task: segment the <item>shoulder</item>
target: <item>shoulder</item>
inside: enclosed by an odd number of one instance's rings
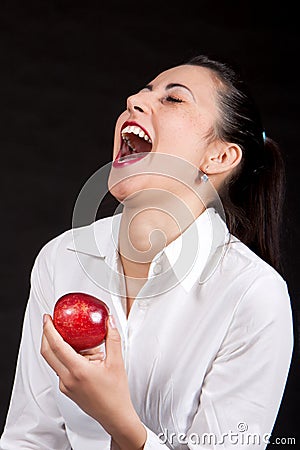
[[[230,272],[232,280],[240,291],[240,298],[236,308],[236,315],[242,314],[245,319],[250,321],[249,324],[255,320],[263,324],[274,321],[285,321],[290,327],[291,321],[291,305],[287,282],[274,268],[257,255],[243,243],[236,238],[232,238],[230,242],[223,262],[225,272]]]
[[[286,286],[286,282],[282,275],[247,246],[234,236],[232,236],[228,244],[228,247],[226,253],[225,263],[228,269],[229,267],[236,272],[236,275],[240,274],[252,281],[257,279],[264,278],[271,279],[269,280]]]

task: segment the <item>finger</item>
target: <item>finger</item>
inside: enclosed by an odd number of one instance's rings
[[[85,356],[96,354],[100,352],[101,352],[100,347],[101,346],[99,346],[89,349],[83,350],[79,352],[81,355]]]
[[[89,361],[99,360],[102,361],[105,359],[105,355],[104,352],[100,352],[96,353],[92,355],[83,355],[84,357],[85,358]]]
[[[122,348],[120,335],[118,331],[114,317],[111,315],[109,315],[107,322],[108,329],[106,337],[106,362],[109,364],[116,364],[123,363]]]
[[[64,377],[67,371],[67,369],[66,368],[56,356],[54,352],[52,350],[50,346],[46,336],[43,332],[40,352],[43,357],[49,365],[59,377]]]
[[[89,359],[90,361],[99,360],[103,361],[105,359],[105,355],[104,352],[98,352],[97,354],[91,355],[90,354]]]
[[[94,360],[89,362],[91,363],[89,364],[93,364],[97,366],[98,364],[98,366],[102,364],[102,361],[100,360]]]
[[[50,315],[44,315],[44,325],[43,329],[45,338],[44,343],[45,346],[43,352],[43,356],[48,360],[50,365],[54,364],[60,367],[62,367],[57,364],[57,360],[66,368],[70,371],[78,364],[80,364],[85,359],[75,351],[68,343],[64,341],[62,337],[55,328]]]

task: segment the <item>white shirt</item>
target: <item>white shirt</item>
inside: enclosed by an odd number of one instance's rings
[[[115,318],[122,340],[124,358],[133,404],[147,431],[145,450],[182,449],[210,449],[265,448],[275,422],[288,374],[293,348],[293,332],[290,300],[286,284],[279,274],[238,240],[230,235],[224,222],[213,208],[209,208],[178,238],[152,260],[148,279],[134,303],[127,321],[124,298],[124,285],[116,246],[120,215],[99,220],[88,226],[66,231],[46,244],[38,254],[32,270],[30,296],[26,310],[13,390],[5,428],[0,443],[0,450],[34,449],[63,450],[109,450],[110,437],[99,424],[59,391],[58,378],[40,354],[43,313],[52,313],[56,300],[66,292],[82,291],[96,296],[106,302]]]

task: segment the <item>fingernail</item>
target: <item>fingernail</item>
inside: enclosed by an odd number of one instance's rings
[[[48,319],[47,314],[44,314],[43,317],[43,324],[47,324],[46,323]]]
[[[116,328],[116,325],[115,320],[113,315],[109,315],[109,321],[111,328]]]

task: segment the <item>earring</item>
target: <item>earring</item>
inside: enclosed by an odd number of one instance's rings
[[[207,174],[204,173],[200,178],[203,183],[206,183],[209,179],[207,175]]]

